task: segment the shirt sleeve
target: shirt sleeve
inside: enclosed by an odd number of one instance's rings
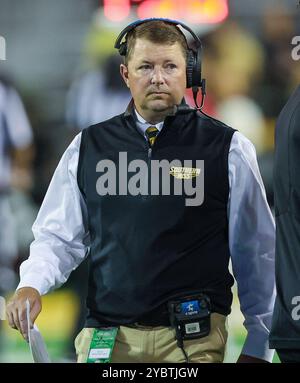
[[[26,287],[32,287],[38,290],[42,296],[43,295],[66,282],[71,272],[84,260],[87,255],[89,250],[90,238],[88,230],[86,205],[78,187],[77,180],[77,172],[81,134],[80,132],[74,139],[63,155],[56,169],[36,219],[32,228],[34,236],[34,240],[30,247],[30,257],[20,265],[20,283],[17,288]]]
[[[228,159],[230,191],[228,205],[229,233],[229,244],[231,256],[233,273],[236,280],[241,310],[245,318],[244,325],[247,331],[247,337],[242,352],[244,354],[272,362],[274,351],[269,349],[269,344],[268,340],[276,292],[275,287],[275,264],[274,260],[275,250],[275,223],[266,199],[265,191],[257,162],[255,149],[251,142],[240,133],[236,131],[232,138]]]
[[[17,92],[12,88],[8,88],[7,93],[6,105],[5,110],[5,115],[9,137],[13,147],[18,148],[26,147],[32,142],[33,138],[31,127],[26,113],[22,102]]]

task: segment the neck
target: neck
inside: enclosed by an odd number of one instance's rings
[[[156,124],[162,121],[168,116],[174,114],[174,109],[173,107],[162,111],[157,111],[145,110],[138,108],[140,107],[135,106],[137,111],[148,123],[152,124]]]

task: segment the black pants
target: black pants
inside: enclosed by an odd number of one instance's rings
[[[276,350],[281,362],[284,363],[300,363],[300,349],[276,349]]]

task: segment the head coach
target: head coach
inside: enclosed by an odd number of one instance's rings
[[[121,32],[114,45],[125,59],[120,68],[121,76],[132,93],[132,99],[125,112],[106,121],[90,126],[77,135],[63,155],[57,167],[33,227],[35,239],[31,245],[29,258],[20,267],[21,282],[7,307],[7,316],[11,327],[19,329],[26,338],[25,301],[29,298],[32,322],[41,310],[41,296],[62,285],[85,257],[89,257],[89,268],[86,325],[74,340],[79,362],[223,362],[227,337],[226,320],[231,308],[233,278],[228,268],[231,256],[233,273],[237,281],[240,303],[248,335],[238,362],[272,361],[273,353],[267,346],[274,301],[274,222],[267,203],[253,145],[240,133],[202,112],[206,83],[201,77],[201,42],[190,28],[178,21],[166,19],[147,19],[133,22]],[[185,104],[184,94],[187,87],[193,88],[196,109]],[[191,34],[194,40],[193,49],[189,46],[181,28]],[[200,87],[202,92],[202,101],[199,108],[195,98]]]

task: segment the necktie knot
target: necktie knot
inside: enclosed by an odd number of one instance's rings
[[[159,131],[155,126],[151,126],[146,129],[146,135],[150,145],[152,147],[156,139],[157,135]]]

